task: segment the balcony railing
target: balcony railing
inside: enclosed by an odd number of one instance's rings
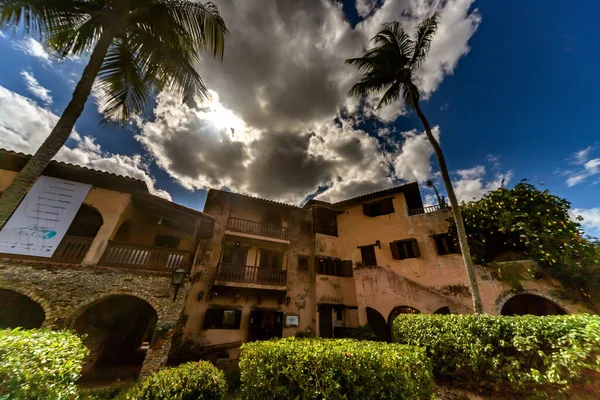
[[[233,231],[269,237],[286,240],[288,239],[288,232],[287,228],[273,224],[263,224],[259,222],[248,220],[230,217],[227,223],[227,229]]]
[[[105,266],[162,271],[173,271],[179,269],[183,269],[188,271],[191,263],[191,253],[187,251],[159,247],[143,246],[135,245],[122,242],[110,241],[99,263],[99,264]]]
[[[423,214],[440,210],[444,210],[446,209],[450,210],[450,206],[448,205],[444,205],[440,206],[439,204],[437,205],[429,206],[421,208],[411,209],[408,210],[408,215],[411,216],[416,215]]]
[[[225,263],[220,263],[218,266],[216,280],[221,281],[267,285],[280,286],[286,286],[287,272],[286,270],[240,265]]]
[[[5,253],[0,254],[1,258],[21,259],[42,260],[59,263],[72,264],[80,264],[88,251],[93,241],[93,238],[66,235],[56,249],[52,257],[48,258],[24,255],[17,255]]]

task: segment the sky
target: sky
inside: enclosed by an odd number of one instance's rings
[[[440,24],[427,59],[414,76],[423,95],[422,108],[441,143],[459,200],[474,200],[503,184],[510,187],[525,178],[538,187],[571,201],[574,214],[581,215],[586,233],[600,237],[600,99],[600,54],[598,50],[600,2],[582,0],[568,6],[557,0],[501,1],[479,0],[299,0],[292,2],[260,0],[214,0],[229,28],[223,63],[205,57],[197,68],[212,94],[212,101],[190,108],[168,93],[158,93],[145,111],[122,127],[100,125],[102,105],[93,91],[71,137],[56,158],[63,161],[143,179],[152,193],[202,211],[208,188],[225,189],[299,205],[313,196],[326,201],[336,201],[408,182],[433,179],[440,192],[444,193],[437,163],[417,117],[400,101],[375,112],[377,96],[359,100],[346,96],[359,74],[343,61],[363,54],[382,23],[397,20],[410,32],[418,22],[439,10]],[[6,29],[0,31],[0,147],[33,154],[49,133],[66,106],[87,61],[86,56],[60,60],[34,38]],[[422,193],[426,204],[435,203],[432,191],[423,186]]]

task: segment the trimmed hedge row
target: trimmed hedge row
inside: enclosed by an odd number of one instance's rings
[[[225,378],[224,373],[209,362],[202,361],[200,362],[191,362],[183,364],[173,368],[167,368],[159,371],[149,376],[138,383],[124,394],[119,396],[118,399],[139,400],[218,400],[223,398],[227,391],[227,384]]]
[[[431,366],[423,349],[410,346],[346,339],[301,339],[293,338],[247,343],[242,346],[240,362],[242,390],[246,399],[402,399],[408,398],[413,399],[429,398],[432,391],[432,377]]]
[[[0,330],[0,399],[66,399],[76,397],[77,389],[75,383],[79,378],[84,359],[88,352],[79,337],[66,331],[34,330]]]
[[[489,386],[508,384],[515,388],[528,384],[555,384],[564,385],[575,380],[585,370],[600,370],[600,317],[587,315],[548,316],[542,317],[522,316],[424,315],[401,315],[394,320],[393,327],[394,340],[399,343],[425,347],[433,365],[435,377],[456,382]]]

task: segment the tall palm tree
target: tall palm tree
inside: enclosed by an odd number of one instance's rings
[[[377,108],[390,104],[403,97],[406,103],[413,108],[423,125],[427,137],[434,149],[452,209],[463,259],[468,279],[471,287],[474,313],[478,314],[482,312],[482,303],[467,240],[463,219],[456,196],[454,192],[442,150],[439,143],[433,135],[428,121],[419,106],[420,93],[414,82],[413,75],[415,71],[425,60],[438,25],[438,17],[437,13],[419,24],[413,38],[403,30],[399,22],[391,22],[383,24],[380,32],[371,39],[375,46],[366,52],[363,57],[347,59],[346,63],[357,67],[362,74],[361,78],[350,90],[349,95],[358,97],[366,95],[372,95],[384,92]]]
[[[191,101],[194,95],[207,98],[210,94],[193,66],[200,61],[200,52],[207,52],[213,57],[222,59],[227,28],[215,5],[211,3],[202,4],[186,0],[0,0],[0,27],[12,26],[42,39],[62,57],[92,53],[71,99],[58,122],[42,145],[0,197],[0,228],[4,225],[28,191],[68,138],[90,94],[95,80],[106,119],[123,123],[142,110],[152,96],[163,89],[179,95],[183,101]]]

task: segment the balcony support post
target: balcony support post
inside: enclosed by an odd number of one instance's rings
[[[103,215],[104,222],[94,239],[87,253],[81,263],[83,266],[90,266],[97,265],[101,258],[111,237],[118,228],[120,220],[120,215],[116,214],[111,215]]]

